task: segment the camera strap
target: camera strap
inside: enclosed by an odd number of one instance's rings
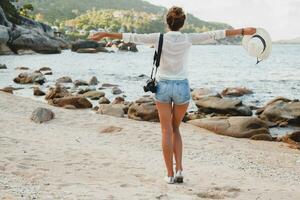
[[[159,42],[158,49],[159,50],[155,51],[153,61],[153,66],[151,74],[151,79],[155,80],[155,77],[157,73],[157,70],[160,64],[161,54],[162,54],[163,40],[164,35],[161,33],[159,38]],[[153,76],[154,69],[155,67],[155,73],[153,78]]]

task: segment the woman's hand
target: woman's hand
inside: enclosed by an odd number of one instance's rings
[[[256,33],[256,28],[250,27],[246,27],[248,28],[244,28],[244,35],[252,35]]]
[[[96,33],[91,36],[90,36],[87,38],[95,41],[99,41],[103,39],[103,38],[107,36],[107,33],[105,32],[98,32],[100,33]]]

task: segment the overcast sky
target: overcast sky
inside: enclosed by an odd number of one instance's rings
[[[285,39],[290,39],[300,37],[300,0],[145,0],[158,5],[162,5],[169,8],[174,5],[181,6],[188,12],[193,14],[203,20],[224,22],[236,27],[245,27],[247,26],[262,27],[268,30],[274,40]]]

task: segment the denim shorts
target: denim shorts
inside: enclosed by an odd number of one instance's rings
[[[189,82],[187,79],[181,80],[168,80],[162,79],[164,80],[159,80],[157,84],[157,91],[155,95],[155,100],[161,103],[173,103],[177,105],[181,105],[184,104],[189,103],[191,97],[190,94],[190,89]]]

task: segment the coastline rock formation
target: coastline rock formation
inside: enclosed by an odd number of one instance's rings
[[[158,110],[157,110],[154,99],[150,97],[142,97],[136,101],[131,105],[130,106],[128,112],[128,118],[140,121],[144,121],[159,122]]]
[[[300,126],[300,102],[297,100],[292,100],[282,97],[278,97],[273,100],[269,102],[262,108],[257,110],[256,114],[257,114],[260,119],[270,122],[274,122],[278,125],[285,122],[292,125]]]
[[[47,25],[21,16],[17,16],[20,25],[13,24],[7,20],[5,13],[0,5],[0,54],[18,54],[18,50],[31,50],[37,53],[48,54],[60,53],[61,49],[65,49],[69,47],[69,44],[64,39],[60,38],[54,36],[54,32],[51,27]]]
[[[273,140],[269,132],[268,125],[263,121],[255,117],[211,117],[213,118],[198,119],[189,121],[188,123],[192,124],[201,128],[203,128],[211,131],[221,135],[229,136],[239,138],[248,138],[258,140],[266,140],[270,141]]]

